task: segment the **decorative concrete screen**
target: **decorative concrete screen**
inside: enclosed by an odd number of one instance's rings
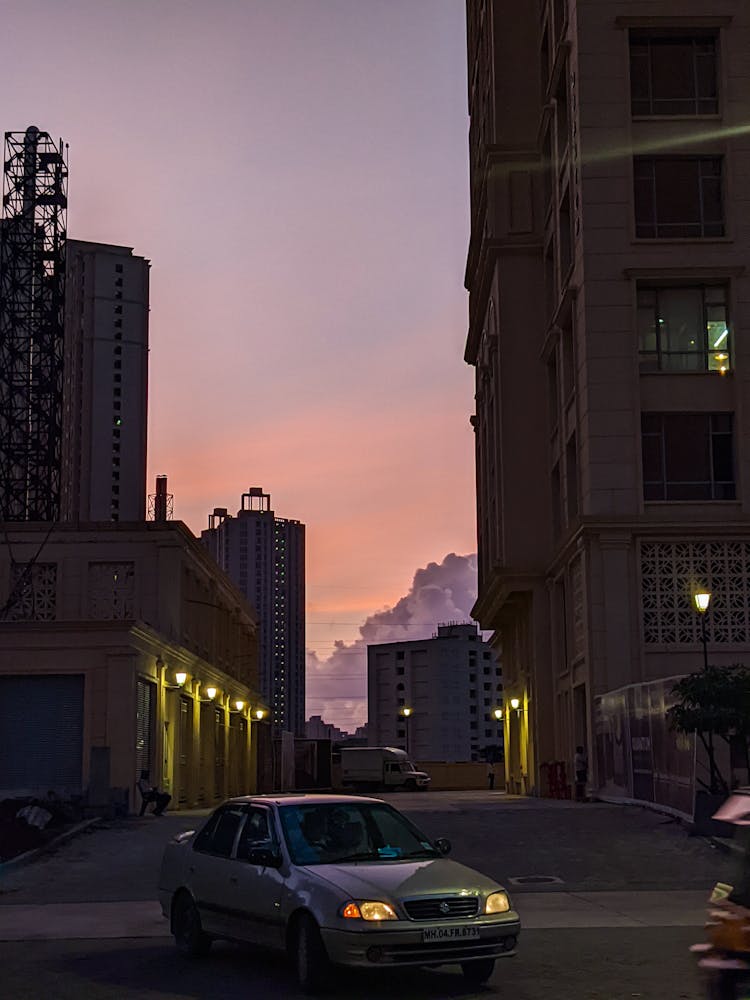
[[[98,620],[125,620],[134,618],[135,576],[134,562],[93,562],[89,564],[88,589],[89,617]]]
[[[748,591],[748,579],[750,575],[750,543],[735,541],[660,542],[641,542],[640,552],[644,642],[650,644],[701,643],[701,621],[692,604],[692,595],[696,589],[708,589],[712,595],[706,623],[712,643],[743,644],[750,642],[750,595]]]
[[[6,616],[9,621],[52,621],[56,619],[57,563],[12,564],[11,571],[11,593],[15,596]]]

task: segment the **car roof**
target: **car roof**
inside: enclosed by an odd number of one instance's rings
[[[313,793],[307,794],[295,792],[280,792],[234,797],[228,801],[232,803],[249,803],[253,802],[266,803],[273,803],[279,805],[300,805],[358,803],[364,802],[375,803],[383,803],[382,799],[357,795],[345,795],[330,793]]]

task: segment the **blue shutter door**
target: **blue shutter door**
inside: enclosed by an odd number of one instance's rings
[[[0,790],[5,793],[45,796],[48,791],[64,796],[81,794],[82,788],[84,675],[6,676],[0,677]]]

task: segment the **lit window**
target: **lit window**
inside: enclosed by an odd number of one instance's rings
[[[722,286],[701,286],[697,287],[657,288],[639,287],[637,296],[640,361],[641,371],[715,371],[723,374],[731,369],[730,354],[731,342],[727,303],[727,289]]]

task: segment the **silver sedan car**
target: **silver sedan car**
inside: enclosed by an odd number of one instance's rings
[[[503,886],[471,869],[446,858],[451,846],[446,839],[429,840],[409,819],[382,800],[357,796],[281,794],[235,798],[221,805],[198,831],[179,835],[166,847],[159,880],[160,903],[179,948],[193,957],[208,953],[212,939],[220,938],[286,949],[294,961],[300,986],[310,994],[324,988],[332,965],[364,968],[459,965],[472,987],[482,984],[491,976],[496,959],[514,954],[521,923]]]

